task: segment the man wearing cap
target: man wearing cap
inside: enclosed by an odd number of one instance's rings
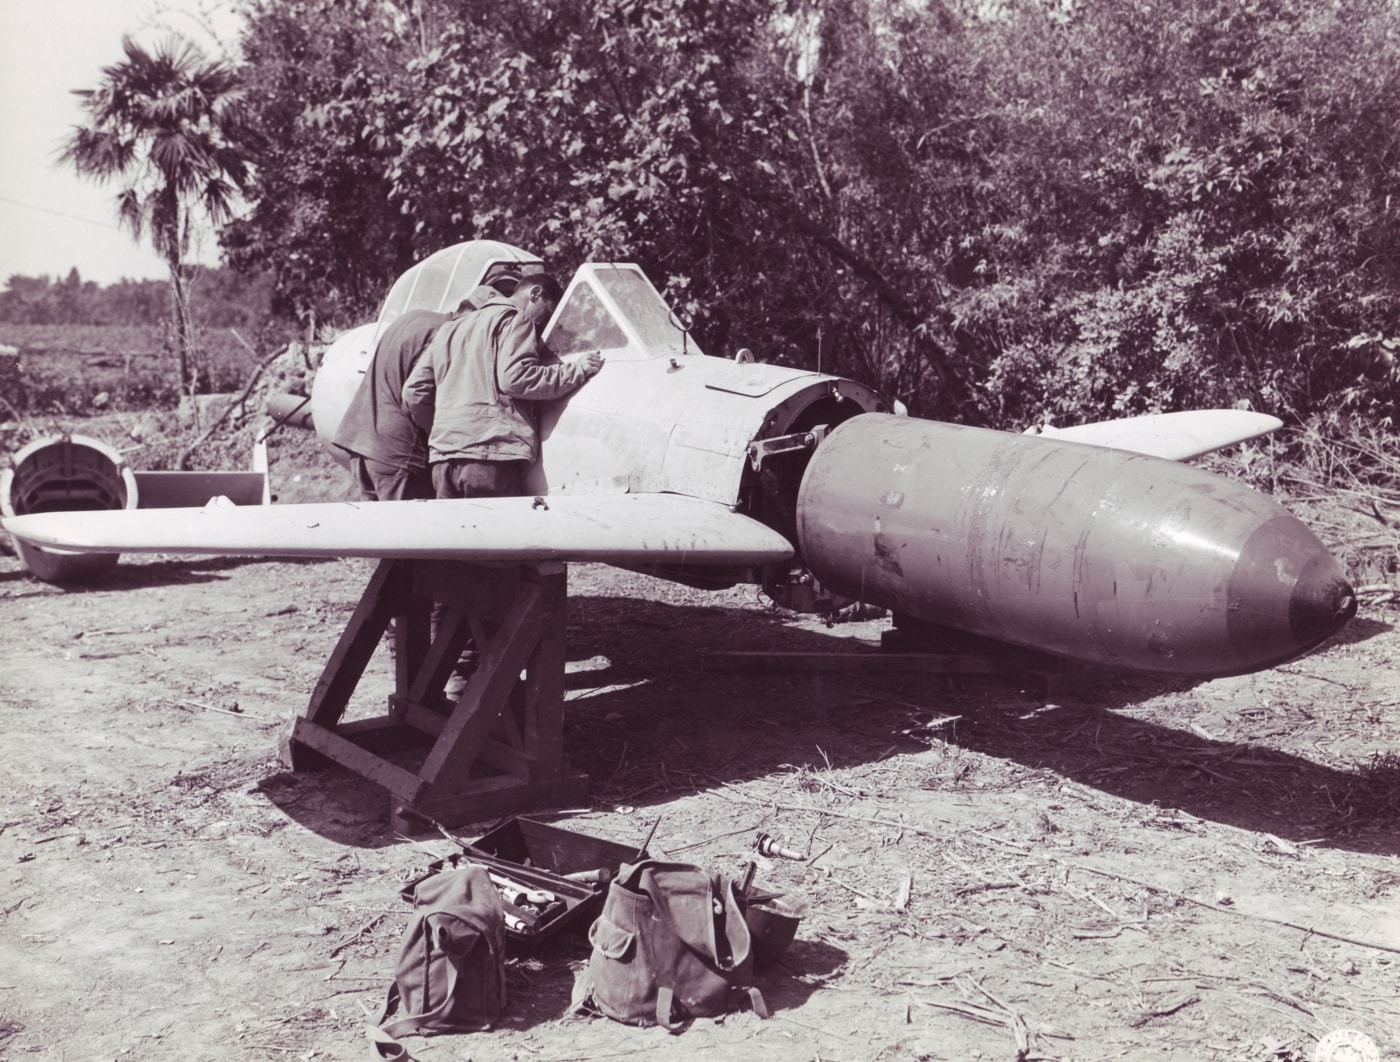
[[[556,279],[546,273],[524,275],[511,296],[494,295],[477,312],[456,318],[440,327],[407,377],[402,390],[403,405],[416,425],[428,432],[428,461],[437,498],[512,496],[524,493],[524,473],[539,457],[539,441],[535,403],[568,395],[599,371],[603,363],[597,352],[563,363],[545,348],[539,333],[556,308],[562,291]]]
[[[513,290],[514,277],[500,277],[488,284],[481,284],[461,302],[453,315],[415,308],[401,315],[383,329],[364,377],[348,404],[333,443],[350,454],[350,470],[364,498],[373,501],[428,499],[436,496],[428,466],[427,433],[410,416],[402,403],[403,384],[441,326],[449,320],[480,308],[489,301]]]

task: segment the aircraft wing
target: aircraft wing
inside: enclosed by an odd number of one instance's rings
[[[1171,460],[1187,460],[1277,430],[1283,422],[1274,416],[1244,410],[1216,409],[1152,414],[1063,428],[1043,427],[1034,432],[1047,437],[1129,451]]]
[[[549,560],[625,564],[681,563],[690,565],[743,566],[783,562],[793,556],[793,546],[777,532],[718,503],[674,494],[612,494],[604,496],[554,496],[386,502],[351,502],[244,507],[215,502],[201,508],[44,513],[8,518],[3,527],[22,541],[47,549],[94,552],[443,559],[480,562]]]

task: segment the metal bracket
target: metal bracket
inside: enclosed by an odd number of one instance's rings
[[[749,444],[747,453],[750,464],[754,471],[760,471],[768,458],[779,455],[813,449],[823,441],[831,429],[826,425],[820,425],[808,431],[756,440]]]

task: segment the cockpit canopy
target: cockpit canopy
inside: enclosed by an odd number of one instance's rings
[[[498,269],[504,268],[516,273],[540,271],[544,268],[541,258],[516,247],[492,240],[472,240],[441,249],[403,273],[389,291],[378,319],[375,340],[391,322],[409,310],[421,309],[451,314],[468,295]]]
[[[677,317],[638,266],[630,263],[589,263],[581,266],[566,290],[560,305],[545,331],[546,344],[559,356],[598,350],[609,360],[638,360],[703,353]]]
[[[703,353],[676,316],[639,267],[630,263],[588,263],[580,267],[566,289],[560,304],[545,331],[546,343],[558,356],[598,350],[608,359],[635,360]],[[525,250],[492,240],[471,240],[439,250],[402,274],[390,289],[376,324],[375,341],[392,321],[410,310],[422,309],[451,314],[472,291],[501,269],[519,274],[545,269],[541,259]]]

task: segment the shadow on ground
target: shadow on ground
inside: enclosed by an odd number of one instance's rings
[[[12,600],[53,594],[91,593],[140,588],[227,581],[228,574],[248,566],[271,563],[294,565],[317,565],[339,563],[337,558],[214,557],[194,559],[179,558],[157,559],[124,557],[111,569],[81,582],[54,584],[42,582],[22,567],[0,573],[0,582],[29,580],[34,586],[31,592],[12,595]]]
[[[1189,725],[1127,714],[1153,698],[1179,694],[1187,705],[1199,683],[1104,670],[1080,674],[1077,690],[1047,699],[1043,684],[1011,673],[992,682],[862,670],[752,675],[705,667],[710,654],[747,650],[829,653],[874,651],[870,634],[855,640],[839,625],[831,632],[795,624],[784,614],[729,607],[679,605],[617,597],[577,597],[570,599],[569,658],[594,664],[569,674],[565,748],[573,767],[590,774],[593,805],[650,803],[800,767],[848,767],[923,748],[965,750],[1029,770],[1046,771],[1114,796],[1179,809],[1197,817],[1285,838],[1358,851],[1400,854],[1400,766],[1381,760],[1344,771],[1262,743],[1215,740]],[[352,844],[391,844],[398,839],[386,830],[342,829],[317,810],[321,799],[277,803],[309,828]],[[288,777],[278,785],[324,788],[326,798],[349,786],[357,804],[375,798],[382,825],[388,797],[366,781],[338,769]],[[955,789],[968,782],[943,757],[922,784],[925,789]],[[1354,645],[1391,629],[1387,624],[1365,618],[1354,621],[1339,639]],[[1025,780],[1013,773],[989,784],[1011,788]],[[1328,710],[1346,713],[1344,702]]]

